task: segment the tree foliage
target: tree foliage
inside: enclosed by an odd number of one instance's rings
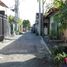
[[[18,18],[17,23],[20,25],[22,25],[22,19]]]
[[[10,24],[13,22],[14,22],[14,16],[10,16],[12,15],[8,16],[8,20]]]
[[[58,6],[57,5],[57,4],[60,5],[56,8],[59,8],[59,12],[54,16],[54,18],[56,22],[60,22],[62,24],[67,22],[67,3],[65,2],[64,4],[63,0],[54,0],[54,5]]]
[[[61,8],[63,8],[64,4],[63,0],[54,0],[54,4],[53,2],[54,6],[55,7],[60,9]]]
[[[54,37],[59,38],[63,35],[66,36],[67,35],[64,35],[66,33],[67,27],[67,0],[63,1],[65,0],[54,0],[53,4],[53,8],[55,8],[60,9],[54,14],[53,15],[54,22],[52,24],[51,34],[49,35],[53,36],[54,34]]]
[[[23,26],[24,28],[28,28],[29,30],[30,26],[30,21],[28,20],[23,20]]]
[[[67,28],[67,1],[64,2],[63,0],[54,0],[54,6],[60,10],[54,15],[54,23],[57,23],[58,24],[57,28],[58,26],[58,31],[56,31],[60,34],[59,35],[64,32]]]

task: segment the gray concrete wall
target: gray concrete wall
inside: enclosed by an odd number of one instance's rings
[[[6,37],[11,35],[10,32],[10,25],[7,19],[4,19],[3,23],[4,21],[4,36]]]

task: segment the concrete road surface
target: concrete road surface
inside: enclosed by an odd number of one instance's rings
[[[49,62],[48,62],[46,58],[44,59],[38,59],[36,55],[38,52],[41,47],[42,49],[41,38],[39,36],[35,36],[37,35],[30,33],[32,32],[26,32],[28,33],[24,33],[20,38],[16,40],[12,43],[6,46],[0,50],[0,67],[53,67],[50,65],[53,65]]]
[[[39,50],[37,49],[42,47],[41,40],[42,39],[38,36],[36,36],[36,35],[29,32],[28,32],[24,34],[18,39],[12,43],[1,49],[3,50],[0,50],[0,53],[5,54],[24,54],[35,53]]]

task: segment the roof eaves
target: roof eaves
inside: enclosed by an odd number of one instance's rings
[[[49,10],[46,14],[45,16],[47,17],[48,16],[53,15],[53,14],[58,12],[60,10],[57,8],[53,8],[49,9]]]
[[[0,5],[4,7],[8,8],[8,7],[5,3],[0,0]]]

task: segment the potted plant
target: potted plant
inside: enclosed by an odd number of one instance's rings
[[[62,67],[67,66],[67,55],[63,50],[65,49],[62,47],[56,47],[58,48],[54,48],[53,55],[53,59],[56,67]]]

